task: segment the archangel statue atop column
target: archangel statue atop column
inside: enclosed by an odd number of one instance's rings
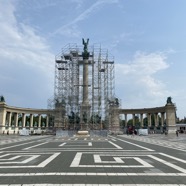
[[[84,51],[82,53],[83,59],[88,59],[89,58],[88,45],[89,40],[88,38],[86,43],[84,39],[82,39],[82,42],[84,46]]]

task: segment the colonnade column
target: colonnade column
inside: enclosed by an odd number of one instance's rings
[[[12,112],[9,112],[8,125],[9,126],[11,126]]]
[[[125,128],[127,125],[127,114],[125,114]]]
[[[14,119],[15,129],[19,128],[18,127],[18,113],[14,113]]]
[[[30,128],[33,128],[33,114],[30,114]]]
[[[147,114],[148,122],[148,127],[152,126],[151,125],[151,114],[149,113]]]
[[[143,122],[143,113],[141,113],[140,116],[140,126],[143,127],[144,127]]]
[[[165,117],[165,113],[161,113],[161,126],[165,125],[164,124]]]
[[[24,128],[25,127],[26,115],[25,113],[22,113],[22,127]]]
[[[41,128],[41,114],[39,114],[38,121],[38,128]]]
[[[156,112],[154,115],[155,125],[156,128],[158,125],[157,120],[158,114]]]
[[[46,128],[50,127],[49,126],[49,116],[47,114],[46,119]]]
[[[135,114],[133,114],[133,126],[135,126]]]
[[[7,112],[5,106],[5,102],[0,102],[0,125],[2,125],[2,127],[0,127],[0,133],[1,133],[5,130],[6,118]]]

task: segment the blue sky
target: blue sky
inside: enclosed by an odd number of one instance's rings
[[[96,0],[0,0],[0,83],[0,95],[4,95],[7,104],[12,106],[32,108],[47,108],[47,99],[53,96],[54,90],[54,71],[55,57],[66,44],[73,43],[82,44],[82,38],[90,38],[89,44],[100,43],[102,47],[108,49],[115,59],[115,88],[116,96],[120,97],[122,101],[122,108],[143,108],[165,106],[167,97],[171,96],[173,101],[177,107],[177,115],[180,119],[186,116],[186,88],[185,84],[186,76],[186,44],[185,40],[186,36],[185,10],[186,4],[186,0]]]

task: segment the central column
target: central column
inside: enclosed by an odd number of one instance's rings
[[[84,58],[86,59],[83,58],[83,100],[82,105],[89,105],[88,96],[88,59]]]
[[[81,130],[87,130],[89,129],[88,124],[90,116],[90,109],[91,107],[89,103],[88,96],[88,70],[89,60],[88,62],[89,57],[88,46],[89,39],[88,38],[86,43],[83,38],[84,51],[82,52],[83,62],[83,86],[82,84],[83,88],[83,97],[81,107],[81,115],[80,120],[81,126]]]

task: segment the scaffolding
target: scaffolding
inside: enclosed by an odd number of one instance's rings
[[[56,56],[55,61],[55,73],[54,94],[54,98],[48,100],[48,109],[55,109],[54,116],[54,126],[58,128],[69,129],[80,129],[80,123],[82,115],[81,116],[80,112],[83,96],[83,59],[82,54],[83,50],[83,46],[79,46],[76,44],[69,44],[62,48],[61,52]],[[101,46],[97,44],[88,47],[89,54],[88,63],[88,98],[90,106],[90,115],[87,122],[90,129],[108,129],[110,121],[109,117],[109,113],[110,101],[115,100],[114,63],[114,58],[109,54],[108,50],[101,48]]]

